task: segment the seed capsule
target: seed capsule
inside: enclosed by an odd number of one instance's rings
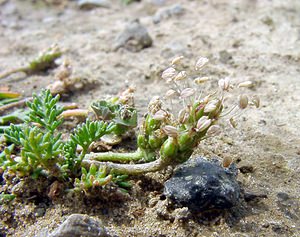
[[[259,108],[260,104],[260,100],[258,96],[255,95],[255,97],[254,95],[251,102],[256,106],[254,107]]]
[[[176,128],[173,126],[168,125],[164,127],[163,130],[167,136],[168,135],[169,137],[173,137],[176,138],[178,136],[178,132],[177,128]]]
[[[163,144],[161,148],[160,155],[161,153],[162,158],[166,158],[173,157],[177,154],[178,149],[178,145],[176,143],[175,139],[171,137],[169,137]]]
[[[177,93],[178,94],[175,90],[171,89],[167,91],[165,95],[165,97],[170,98],[174,97]]]
[[[247,95],[241,95],[239,96],[239,100],[238,104],[240,109],[245,109],[248,105],[248,99]]]
[[[204,116],[200,118],[197,123],[197,128],[199,132],[201,132],[205,130],[210,126],[212,121],[210,121],[212,120],[207,117],[209,116]]]
[[[200,57],[197,61],[195,65],[195,70],[197,71],[202,69],[209,61],[208,59],[204,57]]]
[[[192,147],[193,139],[190,133],[188,132],[184,132],[184,133],[180,135],[178,141],[179,147],[179,151],[184,151],[188,149],[191,149]]]
[[[227,78],[221,79],[218,81],[218,84],[221,89],[221,90],[226,91],[228,91],[230,87],[230,80],[227,76]]]
[[[237,124],[233,117],[231,117],[229,121],[232,127],[235,128],[237,127]]]
[[[215,111],[218,107],[218,105],[220,101],[216,99],[209,101],[206,105],[204,109],[204,113],[210,113]]]
[[[214,125],[210,126],[207,132],[207,135],[210,136],[216,136],[220,134],[221,133],[221,129],[219,125]]]
[[[177,81],[183,80],[187,78],[187,74],[186,71],[182,71],[180,72],[175,76],[174,80]]]
[[[170,67],[166,69],[162,74],[162,78],[168,81],[169,80],[173,80],[177,74],[176,70],[172,67]]]
[[[185,98],[187,98],[195,94],[195,89],[191,88],[186,88],[181,92],[180,97],[184,99]]]
[[[171,62],[171,65],[176,65],[180,64],[182,60],[184,57],[185,56],[177,56],[179,57],[175,57]]]
[[[199,85],[204,83],[208,81],[209,80],[211,79],[208,77],[199,77],[195,79],[194,78],[194,83],[198,84]]]
[[[161,110],[157,111],[153,116],[153,119],[162,121],[163,120],[166,118],[167,114],[165,111]]]
[[[248,88],[253,87],[253,82],[251,81],[244,81],[246,82],[239,83],[238,86],[239,88],[242,87]]]

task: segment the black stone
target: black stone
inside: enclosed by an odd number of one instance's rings
[[[197,213],[202,211],[206,211],[214,209],[226,209],[231,208],[237,205],[241,197],[241,189],[236,179],[237,173],[236,166],[232,165],[228,168],[221,167],[218,161],[209,161],[203,158],[199,157],[198,158],[189,160],[188,162],[178,168],[174,173],[173,177],[165,183],[164,192],[165,195],[176,204],[180,206],[187,206],[191,212]]]

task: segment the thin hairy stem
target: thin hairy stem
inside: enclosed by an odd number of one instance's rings
[[[97,166],[98,167],[102,166],[106,167],[109,171],[116,173],[126,174],[131,175],[137,175],[146,173],[151,172],[155,172],[163,169],[172,164],[171,159],[164,159],[160,158],[152,162],[141,164],[118,164],[110,162],[102,162],[91,160],[85,160],[85,158],[82,162],[82,165],[88,168],[89,167],[93,164]]]
[[[109,161],[114,162],[127,163],[131,161],[137,161],[142,159],[143,157],[144,159],[144,154],[142,150],[138,149],[138,150],[132,153],[116,153],[112,152],[98,153],[92,153],[85,155],[84,159],[86,160],[101,161]]]

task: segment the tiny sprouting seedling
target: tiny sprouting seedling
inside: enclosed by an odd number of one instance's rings
[[[73,182],[76,189],[88,191],[112,182],[125,189],[132,185],[126,179],[132,175],[137,175],[161,170],[169,166],[175,166],[188,160],[200,142],[209,137],[214,136],[220,132],[220,128],[217,124],[222,117],[232,115],[230,122],[233,127],[237,126],[234,117],[250,105],[259,106],[259,99],[255,95],[251,100],[244,94],[240,95],[236,104],[231,107],[225,106],[226,93],[233,89],[233,85],[228,78],[222,79],[218,82],[219,87],[215,92],[208,94],[197,88],[210,79],[206,77],[188,76],[187,72],[179,70],[182,57],[178,57],[173,60],[170,66],[162,74],[162,78],[172,87],[166,93],[165,98],[170,101],[170,107],[158,97],[151,100],[148,106],[148,111],[138,129],[136,137],[137,143],[137,149],[133,152],[106,152],[94,153],[89,151],[93,142],[97,141],[105,136],[121,136],[137,126],[137,113],[132,98],[132,88],[117,97],[92,103],[91,107],[96,119],[87,118],[85,122],[77,126],[67,139],[63,140],[59,128],[64,121],[63,109],[57,105],[60,96],[53,97],[49,90],[42,91],[40,95],[33,95],[33,100],[27,103],[29,112],[24,124],[18,125],[12,125],[4,131],[7,144],[13,144],[4,149],[0,156],[0,167],[4,170],[9,170],[22,176],[29,175],[37,177],[41,174],[55,177]],[[200,57],[195,66],[196,74],[208,63],[208,59]],[[247,87],[252,83],[242,82],[237,87]],[[174,111],[174,103],[178,103]]]
[[[30,62],[29,62],[27,66],[14,69],[9,71],[2,74],[0,74],[0,79],[6,78],[7,77],[13,74],[21,72],[27,74],[25,75],[30,75],[38,73],[43,72],[51,68],[55,67],[55,60],[60,57],[61,57],[62,53],[60,49],[55,45],[48,49],[44,52],[43,52],[35,59]]]

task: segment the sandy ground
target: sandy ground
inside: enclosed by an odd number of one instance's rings
[[[187,66],[191,67],[198,56],[207,56],[211,62],[205,72],[215,79],[229,76],[236,82],[250,80],[255,81],[255,87],[248,92],[257,95],[261,98],[262,107],[258,110],[248,110],[240,117],[238,129],[232,129],[224,119],[224,134],[202,143],[196,153],[209,156],[232,157],[239,167],[253,165],[254,171],[250,173],[240,173],[238,177],[245,189],[261,194],[267,194],[269,198],[248,204],[246,214],[237,222],[231,225],[221,220],[213,225],[207,225],[191,220],[184,224],[158,218],[156,212],[157,206],[150,207],[149,199],[160,194],[161,189],[141,191],[138,187],[132,194],[134,199],[126,201],[119,207],[110,207],[108,212],[103,212],[103,205],[88,208],[80,207],[88,204],[76,203],[71,207],[62,203],[48,204],[44,215],[37,217],[32,213],[35,208],[34,204],[17,205],[13,222],[7,231],[7,236],[34,236],[43,228],[51,230],[64,220],[67,215],[77,212],[86,213],[101,219],[120,236],[300,236],[300,145],[299,129],[300,124],[300,2],[296,0],[259,0],[227,1],[223,0],[205,1],[144,1],[125,6],[114,0],[109,8],[99,8],[88,11],[79,10],[73,2],[65,8],[55,6],[35,5],[30,1],[8,1],[0,6],[0,71],[16,67],[35,57],[37,53],[55,43],[65,50],[64,57],[69,58],[75,71],[85,74],[100,83],[94,89],[76,92],[70,99],[86,108],[91,101],[109,94],[115,94],[128,85],[136,85],[136,104],[141,113],[145,112],[145,106],[153,95],[162,95],[166,90],[166,84],[158,77],[173,56],[182,55],[191,60]],[[112,43],[118,33],[122,31],[127,23],[137,17],[146,28],[153,39],[153,46],[136,53],[121,49],[117,51],[112,50]],[[40,75],[22,79],[17,75],[1,81],[1,85],[10,85],[12,89],[21,92],[27,97],[52,82],[55,70],[46,75]],[[152,17],[157,10],[179,2],[184,9],[184,14],[164,19],[158,24],[153,24]]]

